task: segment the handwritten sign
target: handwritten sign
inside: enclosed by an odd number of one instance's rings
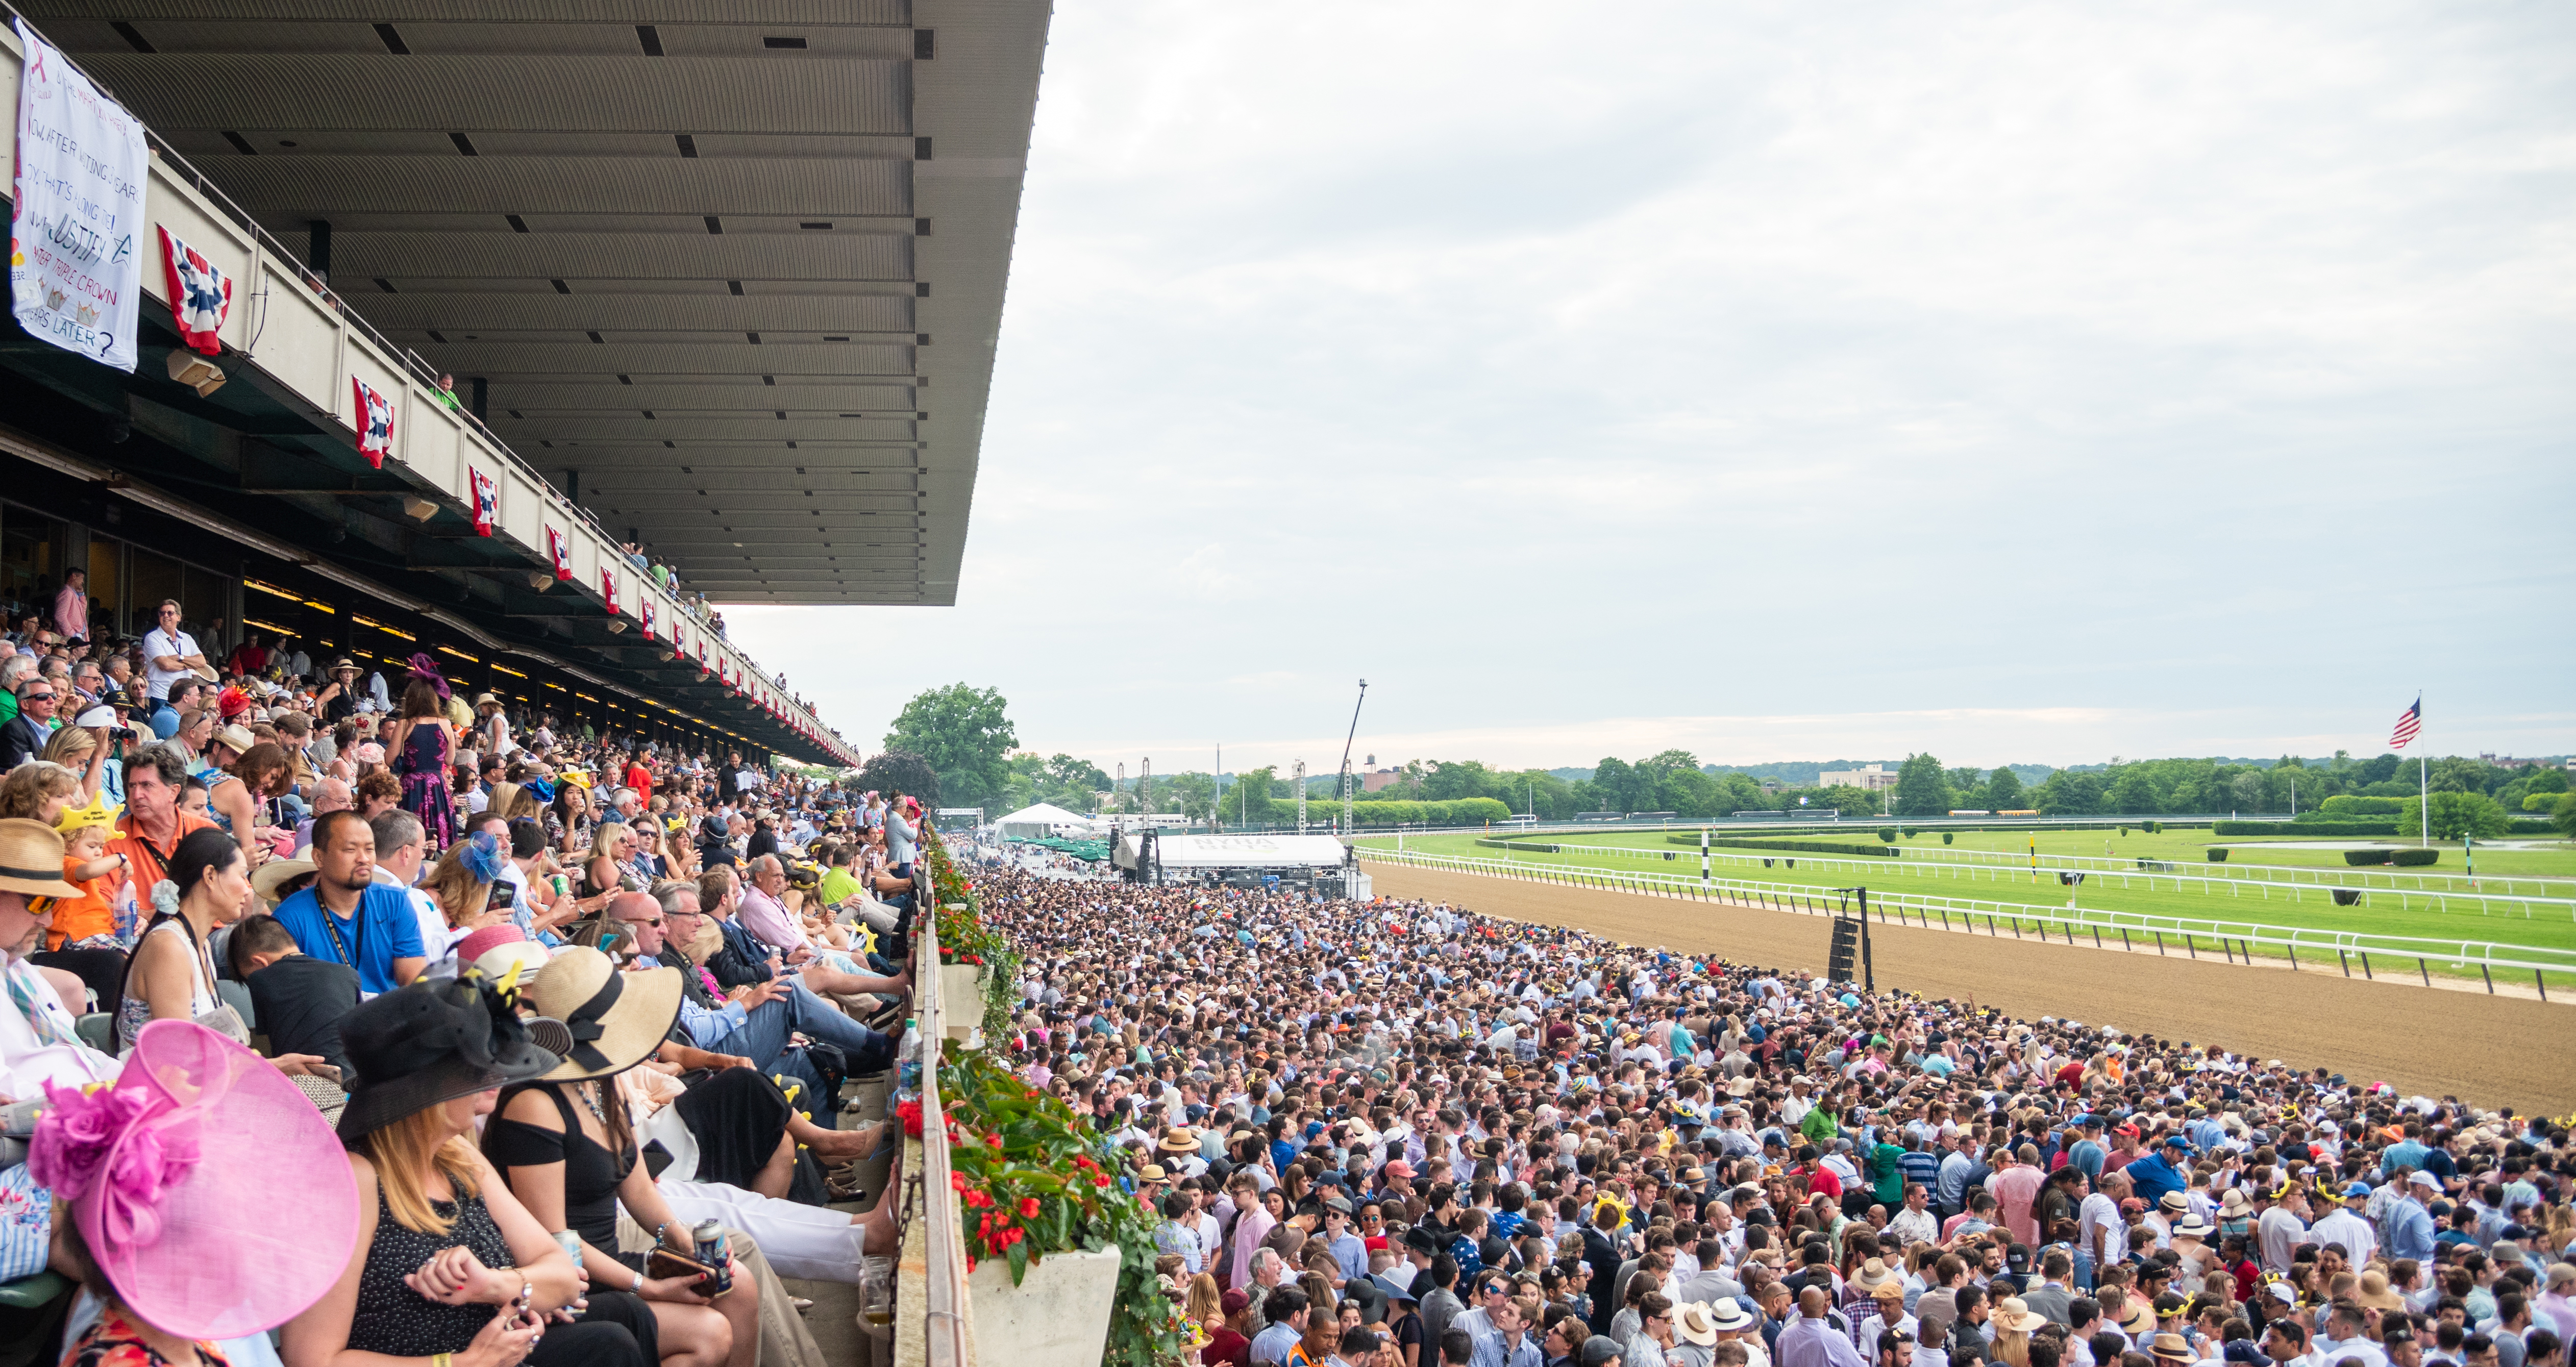
[[[107,97],[19,18],[15,26],[25,53],[16,131],[17,171],[11,232],[10,277],[14,317],[31,335],[130,373],[136,368],[142,256],[137,244],[144,221],[143,198],[148,169],[144,130],[139,120]]]

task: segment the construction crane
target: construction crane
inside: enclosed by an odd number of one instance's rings
[[[1359,693],[1341,762],[1340,775],[1340,790],[1342,803],[1341,832],[1346,837],[1353,833],[1354,776],[1349,757],[1356,730],[1356,725],[1365,697],[1367,682],[1364,678],[1359,681]]]

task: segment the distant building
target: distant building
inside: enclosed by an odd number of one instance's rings
[[[1881,764],[1871,764],[1856,770],[1824,771],[1819,774],[1818,787],[1849,786],[1875,792],[1895,788],[1899,776]]]
[[[1362,777],[1362,791],[1372,793],[1380,791],[1398,782],[1403,776],[1400,770],[1392,768],[1386,768],[1365,773]]]
[[[1758,786],[1760,791],[1767,795],[1776,794],[1782,791],[1783,785],[1779,779],[1763,779]]]
[[[2530,767],[2544,767],[2550,762],[2544,759],[2515,757],[2482,752],[2479,756],[2481,761],[2496,767],[2515,769]],[[2564,762],[2567,769],[2576,769],[2576,757],[2571,757]]]

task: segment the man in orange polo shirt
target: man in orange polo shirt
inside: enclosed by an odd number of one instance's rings
[[[167,862],[183,837],[192,831],[214,826],[209,819],[180,811],[179,800],[187,772],[187,759],[176,747],[164,742],[143,748],[126,762],[126,809],[116,823],[107,853],[127,856],[125,875],[131,879],[140,916],[150,919],[153,887],[166,877]]]

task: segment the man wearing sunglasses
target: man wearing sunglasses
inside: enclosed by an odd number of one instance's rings
[[[55,730],[55,714],[59,695],[56,685],[41,677],[29,677],[17,684],[18,715],[0,729],[0,770],[11,769],[39,756]]]

